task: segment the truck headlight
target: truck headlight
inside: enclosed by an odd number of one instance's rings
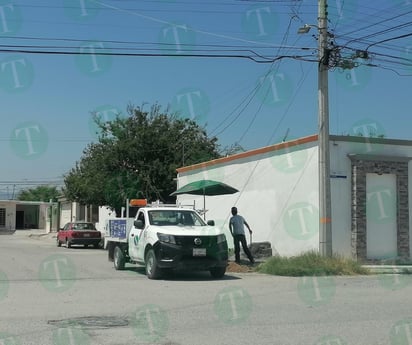
[[[217,244],[221,243],[226,242],[226,236],[223,234],[221,234],[217,236]]]
[[[175,237],[172,235],[165,234],[161,233],[157,233],[158,238],[160,242],[168,243],[172,244],[176,244]]]

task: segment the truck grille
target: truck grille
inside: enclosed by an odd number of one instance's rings
[[[181,246],[188,247],[200,247],[204,248],[211,247],[217,244],[217,241],[216,236],[175,236],[175,238],[176,244]],[[196,245],[195,241],[196,239],[200,239],[201,243]]]

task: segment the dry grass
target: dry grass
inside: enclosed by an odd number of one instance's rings
[[[367,269],[361,266],[358,262],[335,255],[331,257],[324,257],[316,252],[308,252],[294,257],[272,257],[257,267],[255,271],[268,274],[286,276],[313,276],[336,275],[365,275],[369,273]]]

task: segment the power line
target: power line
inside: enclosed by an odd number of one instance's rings
[[[255,49],[269,49],[280,48],[302,50],[306,50],[313,49],[313,47],[303,47],[279,45],[259,42],[253,45],[208,44],[202,44],[198,43],[194,44],[190,44],[182,42],[177,45],[176,43],[156,42],[133,41],[115,40],[98,40],[98,43],[125,44],[145,46],[160,46],[169,47],[170,49],[175,48],[178,46],[187,48],[194,47],[200,47],[234,49],[238,48],[243,49],[249,49],[252,47]],[[70,42],[81,43],[91,43],[91,40],[72,38],[42,37],[16,36],[2,36],[3,39],[38,41]],[[56,49],[62,46],[56,45],[55,44],[47,47]],[[37,47],[36,45],[26,46],[28,45],[23,45],[23,47]],[[144,48],[129,48],[132,50],[140,50]],[[71,46],[65,48],[79,48],[79,46]],[[109,47],[105,49],[115,49],[117,48]],[[6,47],[9,45],[3,45]]]
[[[10,49],[0,48],[0,52],[7,53],[39,54],[44,55],[81,55],[104,56],[131,57],[177,57],[200,58],[225,58],[248,59],[258,63],[272,63],[278,60],[287,58],[304,60],[310,56],[286,55],[279,56],[272,58],[241,54],[206,54],[184,53],[129,53],[98,51],[100,50],[89,52],[69,51],[47,50],[21,49]]]

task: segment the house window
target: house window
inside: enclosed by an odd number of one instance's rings
[[[0,227],[5,227],[6,221],[6,209],[4,208],[0,208]]]

